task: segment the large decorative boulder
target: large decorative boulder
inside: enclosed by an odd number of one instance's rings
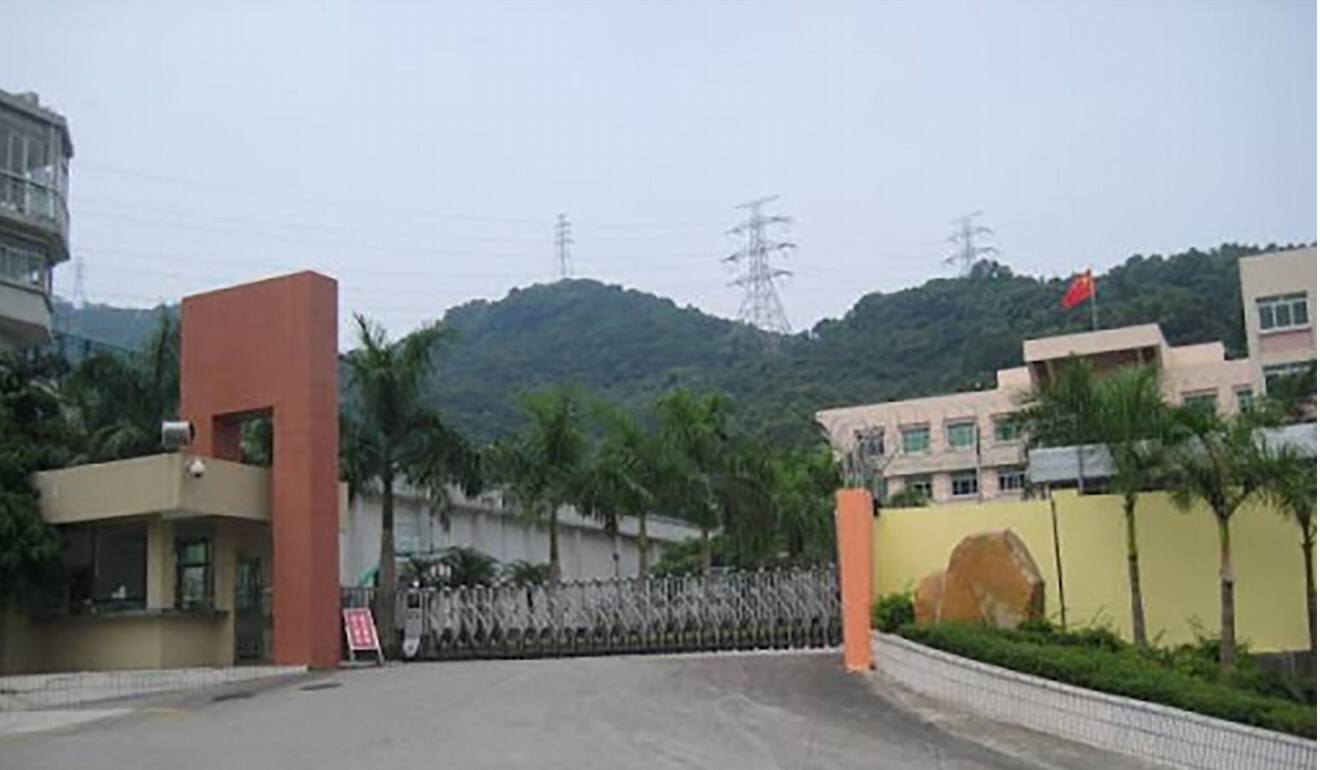
[[[943,576],[942,588],[936,621],[978,622],[1001,628],[1015,627],[1024,620],[1041,618],[1044,613],[1044,583],[1039,570],[1026,546],[1011,529],[971,535],[965,538],[955,547]],[[929,575],[922,584],[932,580]]]
[[[945,572],[937,571],[922,578],[918,584],[914,596],[915,623],[920,624],[926,624],[934,622],[938,619],[940,607],[944,591]]]

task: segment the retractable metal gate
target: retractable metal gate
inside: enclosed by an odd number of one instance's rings
[[[661,577],[564,582],[557,586],[513,586],[418,589],[398,595],[395,615],[401,628],[408,600],[421,611],[422,628],[418,657],[427,659],[572,656],[577,655],[822,647],[838,645],[840,637],[840,615],[837,576],[833,567],[807,569],[725,572],[703,577]],[[345,606],[364,606],[370,597],[361,589],[347,589],[344,596]]]

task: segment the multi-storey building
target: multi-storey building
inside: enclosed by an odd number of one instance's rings
[[[1160,369],[1165,396],[1171,403],[1204,404],[1226,414],[1237,412],[1253,398],[1255,371],[1250,360],[1227,360],[1222,342],[1170,347],[1157,325],[1144,325],[1028,340],[1023,343],[1023,366],[998,371],[995,389],[821,411],[816,416],[838,454],[865,464],[870,475],[879,480],[883,497],[909,489],[939,502],[1021,497],[1026,484],[1025,447],[1010,416],[1034,388],[1049,380],[1074,356],[1085,359],[1100,371],[1131,364],[1151,364]]]
[[[1308,372],[1316,360],[1316,335],[1314,326],[1317,267],[1317,252],[1315,246],[1242,258],[1239,267],[1246,336],[1257,392],[1268,392],[1270,383],[1285,375]]]
[[[51,276],[53,267],[69,258],[69,221],[67,209],[68,167],[73,149],[65,118],[41,105],[36,94],[14,94],[0,90],[0,352],[49,341],[51,318]]]

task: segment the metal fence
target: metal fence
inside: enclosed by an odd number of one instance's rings
[[[579,655],[824,647],[840,643],[840,615],[837,576],[833,567],[806,569],[733,572],[703,577],[658,577],[567,582],[556,586],[513,586],[419,589],[396,596],[395,625],[403,629],[411,603],[414,620],[420,620],[420,659],[550,657]],[[371,606],[372,589],[344,589],[342,599],[344,607]]]

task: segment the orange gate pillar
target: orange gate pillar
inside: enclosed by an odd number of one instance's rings
[[[338,471],[337,282],[312,271],[300,273],[187,297],[181,308],[181,414],[196,427],[194,450],[201,455],[233,460],[239,459],[242,420],[267,413],[273,421],[273,455],[271,473],[271,516],[273,591],[273,659],[276,664],[303,664],[316,668],[335,668],[339,662],[338,587]]]
[[[840,596],[841,600],[845,668],[850,672],[868,671],[872,666],[870,631],[870,610],[872,587],[872,526],[873,504],[871,493],[863,489],[843,489],[836,492],[836,531],[838,547]]]

